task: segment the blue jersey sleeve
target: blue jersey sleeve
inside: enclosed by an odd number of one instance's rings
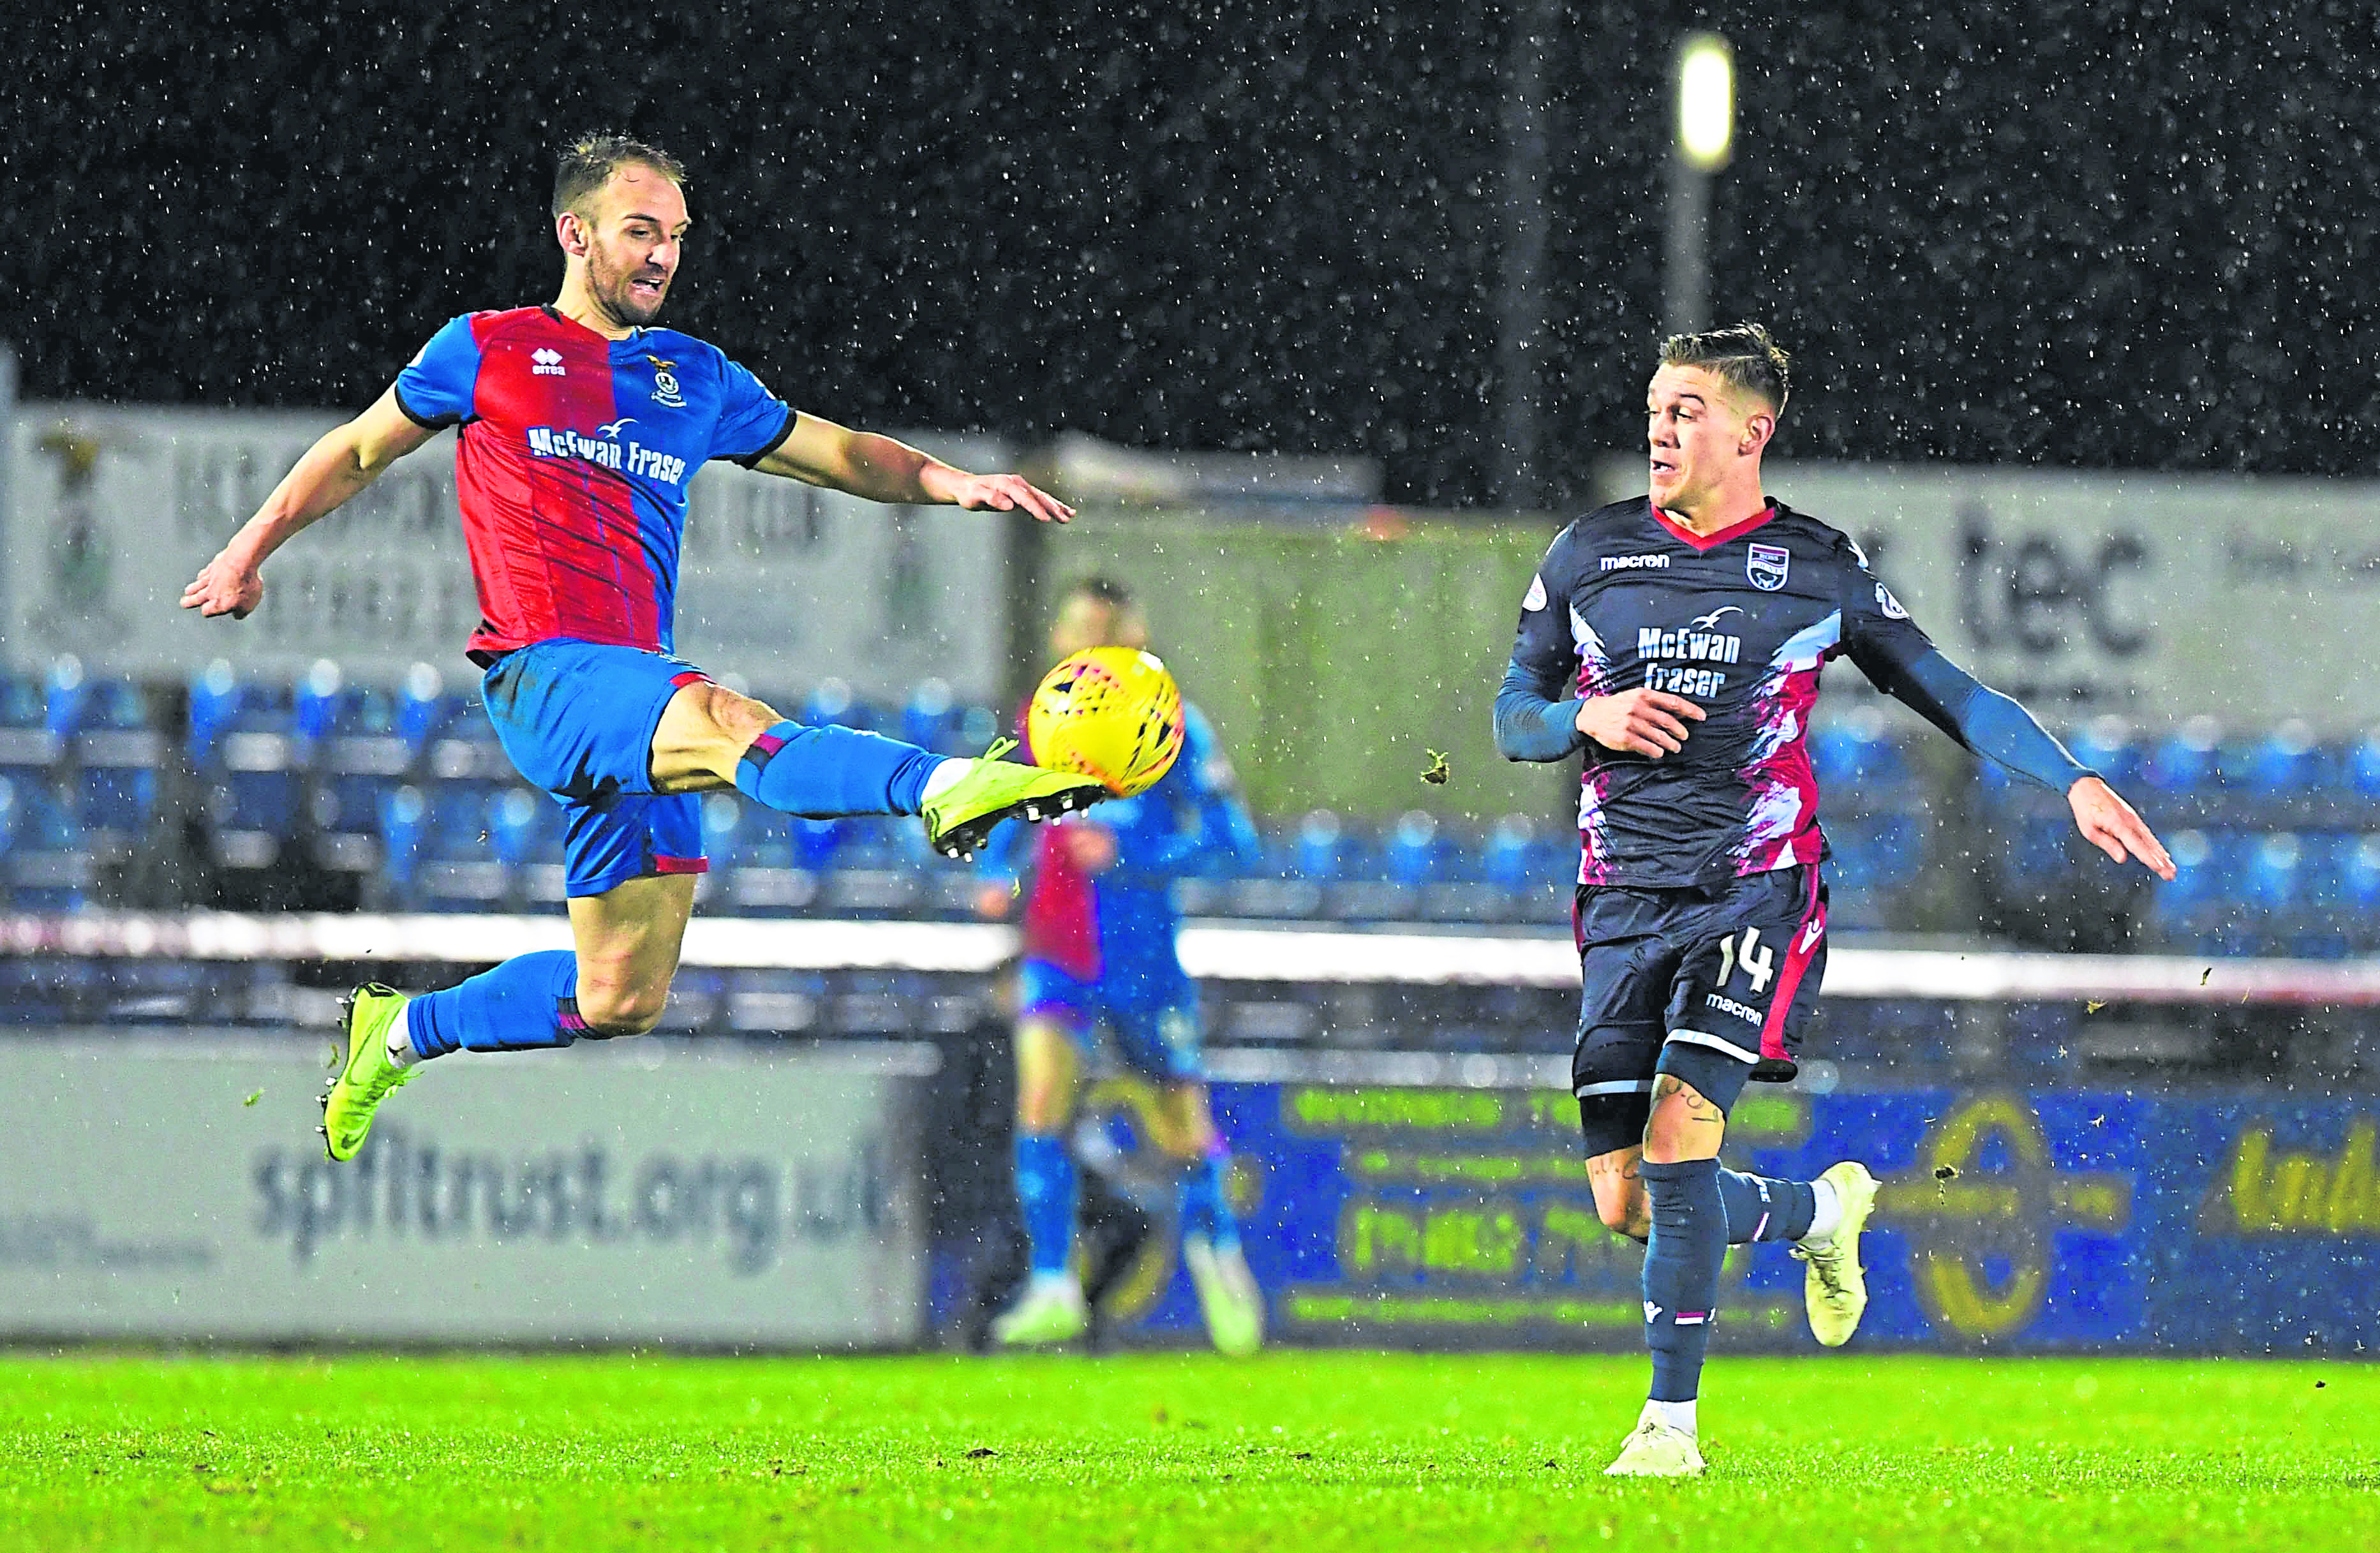
[[[1120,880],[1154,885],[1182,876],[1208,858],[1248,866],[1256,862],[1260,849],[1254,824],[1236,791],[1235,774],[1207,721],[1195,707],[1185,706],[1185,741],[1172,770],[1147,795],[1140,819],[1118,831]]]
[[[1512,654],[1493,708],[1493,730],[1498,749],[1509,761],[1559,761],[1580,749],[1585,741],[1574,725],[1580,699],[1561,694],[1573,686],[1580,664],[1569,625],[1570,531],[1566,528],[1547,552],[1524,600]]]
[[[476,387],[482,355],[472,325],[472,314],[456,317],[438,331],[396,378],[395,392],[400,411],[424,428],[440,429],[474,419]]]
[[[770,392],[751,370],[723,355],[719,358],[722,375],[718,417],[714,426],[709,457],[728,459],[750,467],[775,449],[792,431],[796,414],[791,406]]]

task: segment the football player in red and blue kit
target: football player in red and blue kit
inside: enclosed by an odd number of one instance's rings
[[[521,1050],[648,1032],[661,1017],[704,861],[697,795],[732,786],[768,807],[800,815],[920,814],[938,850],[969,856],[1002,819],[1050,819],[1106,795],[1088,779],[997,760],[953,760],[866,732],[795,724],[674,655],[674,606],[688,481],[711,458],[888,503],[1020,511],[1062,522],[1071,511],[1015,475],[970,475],[895,441],[796,412],[712,345],[655,326],[689,229],[682,167],[659,149],[615,135],[580,139],[560,159],[552,212],[565,274],[551,306],[468,314],[441,328],[374,406],[321,439],[184,593],[183,607],[244,618],[261,599],[263,560],[445,426],[457,426],[456,491],[482,618],[467,649],[482,670],[486,710],[515,767],[565,807],[565,892],[575,949],[520,955],[455,987],[415,998],[369,985],[349,1001],[345,1058],[324,1098],[324,1141],[334,1160],[355,1157],[377,1107],[424,1060],[459,1049]]]
[[[1178,959],[1175,881],[1204,858],[1254,862],[1260,843],[1207,719],[1186,703],[1184,745],[1167,774],[1144,793],[1104,804],[1098,819],[1052,825],[1037,834],[1023,901],[1016,1037],[1018,1099],[1014,1162],[1015,1192],[1030,1255],[1030,1275],[1015,1304],[993,1324],[993,1338],[1007,1346],[1065,1342],[1086,1333],[1089,1316],[1073,1264],[1078,1172],[1067,1140],[1082,1068],[1102,1025],[1122,1062],[1158,1089],[1149,1141],[1177,1166],[1177,1225],[1184,1260],[1216,1348],[1236,1357],[1261,1346],[1265,1313],[1226,1195],[1230,1153],[1213,1116],[1204,1072],[1197,990]],[[1062,594],[1049,639],[1057,658],[1102,645],[1148,649],[1148,625],[1128,590],[1108,577],[1083,577]],[[1017,883],[1010,855],[1026,837],[998,834],[985,851],[983,916],[1005,916]]]
[[[1789,360],[1762,328],[1748,324],[1667,340],[1647,395],[1651,492],[1580,516],[1555,539],[1528,590],[1494,723],[1507,758],[1548,762],[1585,753],[1575,923],[1584,987],[1573,1072],[1592,1188],[1604,1223],[1646,1243],[1643,1305],[1654,1371],[1649,1401],[1609,1473],[1618,1475],[1689,1475],[1702,1471],[1694,1403],[1728,1244],[1786,1240],[1808,1265],[1805,1293],[1814,1333],[1830,1347],[1849,1341],[1866,1302],[1857,1243],[1876,1188],[1864,1166],[1846,1160],[1811,1183],[1764,1179],[1718,1167],[1726,1119],[1747,1080],[1791,1080],[1801,1026],[1817,994],[1826,958],[1826,849],[1806,738],[1823,665],[1840,655],[1970,750],[2067,796],[2082,833],[2117,862],[2133,857],[2168,880],[2174,865],[2140,817],[2014,702],[1977,683],[1937,651],[1845,534],[1763,495],[1759,463],[1787,401]]]

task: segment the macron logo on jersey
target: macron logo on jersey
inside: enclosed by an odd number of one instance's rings
[[[527,440],[532,456],[554,458],[578,458],[606,468],[671,485],[681,484],[686,472],[686,460],[631,443],[625,447],[615,437],[598,438],[565,430],[539,427],[528,430]],[[605,431],[615,431],[625,420],[613,422]]]
[[[531,353],[532,375],[549,375],[558,377],[566,375],[560,353],[549,347],[540,347]]]
[[[1666,569],[1671,565],[1671,557],[1665,552],[1600,557],[1599,569],[1605,572],[1635,569]]]

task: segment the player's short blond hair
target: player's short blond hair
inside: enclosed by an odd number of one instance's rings
[[[618,133],[596,132],[577,136],[563,147],[559,157],[551,213],[556,217],[567,211],[586,214],[582,202],[605,186],[623,166],[640,165],[657,170],[684,190],[686,183],[685,169],[676,159],[656,146]]]
[[[1746,322],[1706,331],[1670,336],[1661,344],[1660,365],[1695,368],[1708,372],[1734,389],[1754,394],[1763,400],[1774,414],[1781,415],[1791,389],[1791,359],[1761,323]]]

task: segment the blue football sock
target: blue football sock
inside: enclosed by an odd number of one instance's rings
[[[1755,1176],[1721,1168],[1718,1184],[1726,1207],[1729,1244],[1797,1241],[1808,1232],[1815,1212],[1815,1193],[1812,1183]]]
[[[922,812],[926,782],[943,758],[923,749],[871,733],[832,725],[808,726],[788,721],[780,722],[754,740],[738,764],[735,779],[737,789],[758,802],[785,813],[817,819],[866,814],[917,814]]]
[[[434,1058],[462,1048],[483,1052],[567,1047],[581,1036],[592,1035],[576,1006],[576,956],[569,951],[549,951],[519,955],[454,987],[412,999],[406,1011],[412,1045],[423,1058]]]
[[[1014,1141],[1014,1185],[1029,1244],[1032,1270],[1036,1273],[1062,1273],[1069,1268],[1077,1196],[1076,1165],[1063,1140],[1054,1136],[1018,1132]]]
[[[1644,1265],[1642,1286],[1646,1313],[1645,1334],[1654,1365],[1650,1398],[1658,1401],[1688,1401],[1696,1398],[1727,1241],[1728,1221],[1715,1159],[1663,1164],[1647,1161],[1639,1168],[1649,1199],[1652,1231]]]
[[[1177,1193],[1178,1217],[1183,1235],[1204,1235],[1219,1251],[1237,1246],[1240,1241],[1239,1229],[1228,1204],[1225,1187],[1230,1167],[1230,1153],[1219,1147],[1187,1170],[1180,1181]]]

